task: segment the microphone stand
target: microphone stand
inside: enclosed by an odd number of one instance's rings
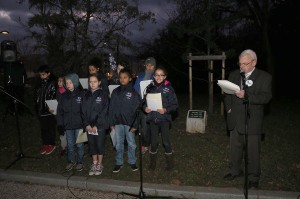
[[[16,155],[16,159],[8,165],[5,169],[6,170],[10,168],[13,165],[19,160],[25,158],[29,158],[42,159],[38,157],[26,156],[23,152],[21,140],[21,135],[19,123],[18,110],[18,103],[21,104],[28,109],[31,114],[34,115],[30,112],[30,108],[25,104],[7,92],[1,88],[0,87],[0,91],[8,96],[13,100],[15,112],[16,123],[17,131],[18,138],[19,150],[18,154]]]
[[[248,120],[250,117],[249,105],[248,92],[248,87],[246,83],[246,80],[245,73],[244,73],[240,75],[242,75],[242,81],[244,92],[244,98],[243,103],[245,107],[245,130],[244,141],[245,155],[244,153],[245,160],[244,158],[245,164],[245,174],[244,189],[244,193],[245,199],[248,199]]]
[[[154,198],[158,198],[156,199],[163,198],[169,198],[171,199],[173,197],[163,196],[146,196],[145,192],[143,190],[143,170],[142,163],[143,165],[142,157],[142,153],[141,146],[142,148],[141,133],[140,128],[138,129],[139,145],[139,159],[140,183],[140,187],[139,192],[138,194],[134,194],[123,192],[121,192],[121,194],[135,197],[139,199]],[[140,111],[143,111],[143,106],[146,102],[146,97],[149,92],[150,92],[150,88],[154,85],[153,84],[149,84],[145,89],[144,91],[144,95],[143,99],[139,105],[139,107],[137,108],[134,120],[131,125],[130,130],[133,126],[133,125],[138,118],[138,123],[140,126],[140,116],[139,118]]]

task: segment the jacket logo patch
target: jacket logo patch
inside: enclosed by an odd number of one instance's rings
[[[129,93],[125,93],[127,94],[125,95],[127,99],[131,99],[132,97],[132,93],[131,92],[127,92]]]
[[[96,101],[97,105],[98,104],[102,102],[102,98],[101,97],[97,97],[95,101]]]
[[[167,93],[171,91],[170,90],[169,88],[163,88],[163,93]]]
[[[81,97],[77,97],[76,100],[77,103],[81,103]]]

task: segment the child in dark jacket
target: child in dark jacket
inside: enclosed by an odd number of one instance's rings
[[[108,82],[108,80],[106,76],[101,70],[102,61],[101,59],[97,57],[94,57],[89,60],[88,67],[89,75],[96,74],[101,77],[101,83],[100,88],[108,95],[109,95]]]
[[[84,143],[80,143],[76,144],[76,140],[78,136],[79,132],[83,126],[81,115],[81,110],[82,92],[79,88],[79,79],[78,75],[74,73],[67,74],[65,77],[66,92],[62,96],[58,103],[57,112],[57,121],[59,129],[63,129],[66,133],[68,154],[68,163],[65,169],[68,171],[72,169],[76,164],[76,171],[82,171],[83,167]],[[77,148],[77,162],[75,159],[75,145]]]
[[[61,152],[61,156],[67,154],[67,144],[66,135],[64,129],[60,128],[58,128],[58,131],[61,143],[60,142],[61,146],[60,148]],[[59,76],[57,79],[57,88],[56,95],[57,101],[61,101],[59,100],[61,99],[63,94],[64,94],[66,90],[64,86],[64,78],[63,76]]]
[[[151,137],[150,162],[149,170],[155,170],[156,166],[157,155],[158,143],[158,137],[160,131],[161,133],[163,144],[165,151],[165,155],[167,163],[166,170],[170,171],[174,167],[171,143],[169,133],[170,125],[172,120],[171,115],[172,112],[177,110],[178,104],[177,98],[174,90],[170,83],[166,79],[167,73],[164,67],[157,67],[154,72],[154,86],[150,88],[149,93],[161,93],[162,100],[162,104],[163,108],[155,111],[150,109],[151,108],[146,107],[144,111],[148,113],[146,121],[150,123]]]
[[[93,163],[90,168],[89,175],[100,175],[104,169],[102,164],[103,160],[103,155],[105,151],[105,143],[106,129],[109,129],[108,110],[109,102],[107,94],[99,87],[101,82],[100,77],[93,73],[88,79],[89,85],[89,90],[85,94],[82,103],[82,109],[83,125],[85,129],[88,133],[88,142],[90,155],[92,156]]]
[[[45,101],[48,100],[52,100],[56,99],[56,94],[55,79],[47,65],[41,65],[38,69],[40,80],[36,90],[36,109],[39,119],[41,131],[42,145],[40,149],[40,154],[44,154],[46,155],[50,154],[55,150],[56,146],[55,147],[56,127],[56,120],[55,115],[52,114],[51,111],[47,105]]]
[[[131,167],[132,171],[137,171],[135,151],[136,149],[135,136],[135,132],[138,126],[136,115],[137,110],[141,101],[140,95],[135,91],[131,83],[132,76],[130,71],[125,68],[120,71],[119,76],[120,86],[113,90],[110,103],[109,110],[109,116],[111,128],[113,130],[115,130],[116,136],[116,155],[115,159],[116,163],[113,172],[118,173],[123,165],[124,145],[124,139],[126,138],[128,145],[128,162]]]

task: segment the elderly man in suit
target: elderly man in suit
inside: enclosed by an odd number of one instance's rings
[[[230,132],[230,148],[229,171],[223,178],[228,181],[232,180],[243,175],[243,170],[241,169],[241,165],[243,157],[245,142],[245,133],[247,130],[248,146],[247,150],[248,158],[248,188],[258,188],[261,171],[260,168],[260,152],[261,136],[263,133],[263,128],[264,106],[269,103],[272,97],[272,88],[271,86],[272,78],[270,74],[255,67],[257,63],[257,58],[256,54],[253,50],[247,49],[242,52],[239,57],[239,69],[230,73],[228,80],[238,85],[241,85],[241,90],[231,95],[227,94],[224,99],[225,109],[227,113],[227,127]],[[246,118],[246,110],[248,114]]]

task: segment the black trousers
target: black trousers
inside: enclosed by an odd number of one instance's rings
[[[44,116],[40,116],[39,118],[41,131],[42,144],[45,145],[55,145],[56,131],[56,120],[55,116],[51,114],[51,115]]]
[[[158,144],[159,131],[161,133],[162,141],[165,151],[165,153],[170,154],[172,153],[172,149],[170,139],[170,135],[169,131],[170,127],[170,123],[166,121],[167,122],[160,122],[158,123],[150,122],[151,138],[151,153],[153,154],[157,152],[159,142]]]
[[[150,135],[151,137],[150,133],[151,132],[150,130],[150,126],[146,121],[147,114],[146,114],[142,111],[141,110],[139,114],[140,120],[140,125],[142,141],[142,146],[149,147],[150,143]]]
[[[106,131],[104,130],[99,130],[98,133],[98,135],[95,135],[87,134],[88,138],[89,151],[90,155],[103,155],[105,151],[105,145]]]
[[[248,177],[249,181],[258,181],[260,177],[261,172],[260,163],[260,159],[261,139],[261,135],[259,134],[254,135],[250,134],[252,135],[248,135]],[[244,152],[245,136],[244,134],[240,134],[235,128],[234,130],[230,132],[230,158],[229,165],[230,173],[236,175],[243,169],[241,168]]]

